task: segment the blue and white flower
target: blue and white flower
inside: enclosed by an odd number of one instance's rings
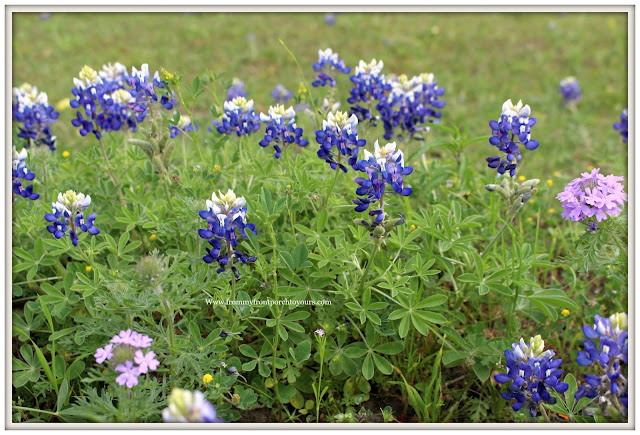
[[[563,394],[568,388],[568,384],[559,380],[563,372],[559,367],[563,360],[553,358],[555,354],[552,350],[544,350],[544,342],[540,335],[533,337],[527,345],[522,338],[519,343],[514,343],[511,349],[505,350],[504,354],[507,360],[507,373],[501,373],[494,376],[495,381],[500,384],[510,384],[506,392],[500,394],[507,401],[515,400],[511,408],[516,411],[527,408],[532,418],[537,415],[538,406],[542,406],[543,403],[554,404],[557,400],[549,393],[552,390]]]
[[[294,110],[292,106],[285,110],[284,105],[270,106],[268,114],[260,113],[260,120],[266,125],[265,137],[259,142],[259,146],[266,147],[272,144],[275,150],[275,157],[280,158],[281,153],[289,144],[294,143],[301,147],[308,146],[308,141],[302,138],[303,130],[296,126]]]
[[[628,110],[626,107],[621,113],[620,118],[620,122],[613,124],[614,130],[619,131],[622,138],[622,143],[627,143],[628,139]]]
[[[283,104],[292,99],[293,93],[282,84],[277,84],[271,93],[271,95],[274,101],[279,104]]]
[[[530,117],[531,113],[531,109],[529,105],[523,105],[521,99],[515,106],[509,98],[503,105],[500,121],[490,121],[489,124],[492,130],[492,136],[488,142],[506,155],[490,157],[486,159],[490,168],[497,169],[497,173],[501,175],[508,171],[511,178],[515,176],[518,162],[520,162],[522,157],[519,146],[523,146],[530,151],[536,150],[539,145],[538,141],[531,139],[531,129],[536,123],[536,118]]]
[[[579,351],[576,362],[582,366],[594,366],[595,369],[599,369],[597,374],[585,374],[585,383],[578,390],[575,395],[576,399],[583,397],[593,398],[600,397],[600,405],[604,407],[611,404],[617,404],[618,400],[626,408],[628,404],[628,382],[623,371],[624,366],[628,366],[628,323],[626,313],[617,313],[607,318],[596,315],[593,327],[583,325],[583,332],[587,339],[583,341],[584,351]]]
[[[576,102],[581,98],[582,92],[578,81],[575,77],[571,76],[567,77],[560,81],[559,92],[562,96],[565,103],[572,104]]]
[[[360,121],[371,118],[371,102],[380,100],[384,98],[386,92],[391,89],[391,85],[385,81],[385,76],[381,73],[384,65],[382,60],[378,61],[374,59],[368,63],[360,59],[359,65],[355,69],[355,74],[350,76],[350,79],[354,85],[350,92],[351,96],[346,100],[351,104],[356,105],[351,109],[352,113],[356,114]],[[369,107],[362,107],[357,103],[367,103]]]
[[[234,258],[243,263],[251,263],[256,261],[255,255],[248,257],[240,251],[234,250],[237,246],[239,237],[246,238],[246,229],[257,235],[256,225],[247,222],[246,215],[247,210],[245,197],[237,197],[230,188],[225,195],[219,191],[217,196],[214,191],[211,200],[206,201],[207,210],[201,210],[198,215],[207,221],[207,228],[198,230],[200,237],[208,241],[211,246],[205,249],[207,253],[202,259],[207,263],[217,262],[219,266],[218,273],[222,273],[228,265],[236,277],[239,277],[239,273],[233,262]]]
[[[35,174],[26,167],[26,160],[28,156],[27,151],[24,147],[21,152],[17,152],[16,147],[13,145],[12,178],[12,189],[14,196],[20,196],[31,200],[35,200],[39,198],[39,194],[33,192],[33,184],[26,187],[23,186],[21,180],[31,181],[35,178]]]
[[[253,100],[248,100],[244,97],[237,97],[232,100],[224,102],[224,114],[220,121],[213,121],[213,124],[217,127],[217,131],[222,134],[230,135],[235,133],[238,136],[249,135],[257,131],[260,127],[260,116],[254,112],[254,104]]]
[[[425,73],[411,78],[405,75],[401,75],[396,78],[387,80],[387,84],[390,88],[390,93],[380,97],[380,102],[376,105],[385,129],[385,139],[390,140],[395,134],[395,129],[399,127],[402,133],[397,135],[400,140],[405,134],[412,138],[416,137],[416,134],[429,132],[428,123],[438,124],[442,115],[441,110],[445,105],[445,101],[440,98],[444,95],[445,89],[438,86],[433,73]],[[386,85],[385,90],[389,88]]]
[[[336,70],[344,74],[348,74],[351,70],[351,67],[346,67],[344,61],[339,59],[338,53],[334,53],[330,47],[325,50],[318,50],[318,62],[313,62],[313,69],[317,74],[314,81],[312,82],[312,86],[316,87],[330,85],[331,87],[335,86],[336,81],[334,77],[328,74]]]
[[[358,149],[366,144],[366,140],[358,138],[357,130],[358,118],[354,115],[349,116],[346,112],[337,111],[328,113],[327,120],[323,120],[323,129],[316,131],[316,140],[320,147],[317,153],[318,157],[324,159],[334,170],[339,167],[346,173],[348,170],[345,163],[353,167],[357,162]]]
[[[82,231],[94,236],[101,232],[94,224],[96,217],[96,213],[91,213],[85,220],[84,211],[91,205],[91,197],[82,193],[77,193],[71,189],[66,192],[58,194],[57,201],[52,204],[52,213],[45,214],[44,219],[52,225],[47,225],[47,229],[57,240],[66,235],[67,230],[70,228],[69,235],[74,246],[78,246],[78,231]]]
[[[226,101],[230,101],[236,98],[241,97],[247,97],[248,95],[244,88],[245,85],[244,82],[237,78],[232,78],[232,84],[227,92],[227,96]]]
[[[17,88],[13,88],[12,115],[13,121],[23,124],[18,129],[18,137],[26,140],[25,147],[45,145],[49,147],[52,151],[55,150],[56,136],[53,136],[50,126],[54,124],[59,115],[49,103],[47,94],[39,91],[37,87],[26,83]]]
[[[175,388],[171,392],[168,401],[168,407],[163,410],[162,414],[163,422],[168,423],[222,423],[225,421],[218,417],[215,408],[211,403],[207,401],[203,393],[199,391],[192,392],[187,390]]]
[[[377,205],[377,209],[371,209],[368,214],[374,218],[374,225],[380,224],[386,219],[385,206],[385,194],[397,194],[403,196],[409,196],[412,192],[411,186],[405,185],[403,177],[412,173],[413,168],[409,166],[404,167],[404,156],[402,151],[398,150],[395,142],[389,143],[380,148],[377,140],[374,145],[374,154],[364,149],[364,159],[357,162],[355,169],[365,173],[367,177],[359,177],[354,180],[359,186],[355,193],[360,197],[352,201],[356,204],[355,211],[360,212],[368,210],[370,206]]]

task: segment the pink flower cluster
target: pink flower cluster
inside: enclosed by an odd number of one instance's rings
[[[590,172],[583,172],[581,178],[576,178],[565,187],[564,191],[558,194],[556,198],[562,202],[563,211],[562,217],[568,220],[579,221],[594,217],[598,222],[620,214],[625,201],[627,201],[627,195],[624,191],[624,186],[620,183],[625,177],[610,175],[605,176],[599,173],[599,168],[595,168]]]
[[[144,353],[141,349],[150,347],[153,339],[130,329],[122,331],[111,339],[109,344],[102,348],[97,349],[94,355],[98,364],[100,364],[107,360],[111,361],[115,366],[115,371],[121,373],[115,380],[120,385],[126,385],[128,389],[138,384],[138,376],[156,369],[160,362],[155,358],[156,354],[152,351]]]

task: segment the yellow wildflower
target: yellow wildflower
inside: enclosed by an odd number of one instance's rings
[[[149,238],[150,241],[155,241],[157,237],[156,234],[151,234]]]
[[[205,374],[202,379],[203,379],[203,383],[206,384],[212,382],[213,378],[211,374]]]
[[[70,152],[65,150],[65,151],[62,152],[62,156],[65,158],[68,158],[70,156]]]
[[[566,318],[567,317],[570,315],[570,310],[569,310],[565,308],[561,311],[561,315]]]

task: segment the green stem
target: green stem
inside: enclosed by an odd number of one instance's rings
[[[319,411],[322,398],[322,381],[323,367],[325,350],[326,342],[326,338],[324,339],[321,338],[321,342],[320,355],[321,358],[319,376],[318,385],[316,393],[316,423],[320,422],[319,421]]]
[[[373,249],[369,256],[369,260],[363,272],[358,288],[357,294],[361,294],[362,292],[371,266],[374,261],[378,251],[379,252],[382,241],[382,237],[378,242],[373,245]]]
[[[320,210],[324,209],[325,207],[329,202],[329,198],[336,184],[337,180],[339,176],[339,168],[335,168],[335,175],[331,184],[330,184],[328,189],[323,200],[322,206],[321,206]]]
[[[168,206],[170,211],[173,212],[173,208],[171,200],[171,196],[167,185],[169,182],[168,180],[162,182],[163,188],[167,201]]]

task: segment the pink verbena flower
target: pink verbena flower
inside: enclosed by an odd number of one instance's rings
[[[155,358],[156,354],[152,351],[145,354],[141,351],[137,350],[134,356],[134,362],[139,365],[139,373],[144,374],[151,370],[155,370],[159,365],[159,361]]]
[[[610,217],[618,216],[621,212],[628,195],[624,191],[624,186],[620,183],[625,177],[610,175],[605,176],[599,173],[599,168],[595,168],[590,172],[583,172],[581,178],[577,178],[568,183],[563,192],[559,193],[556,198],[562,202],[563,212],[561,217],[575,222],[595,217],[598,223]]]
[[[135,367],[131,361],[127,360],[124,365],[120,363],[115,369],[116,371],[121,373],[123,373],[116,378],[116,382],[120,385],[125,385],[130,389],[134,386],[138,384],[138,376],[140,375],[140,371],[139,367]]]
[[[98,348],[95,353],[94,356],[96,358],[96,362],[99,364],[103,363],[105,360],[109,360],[113,357],[112,348],[113,350],[113,345],[109,344],[110,345],[107,345],[103,348]]]

